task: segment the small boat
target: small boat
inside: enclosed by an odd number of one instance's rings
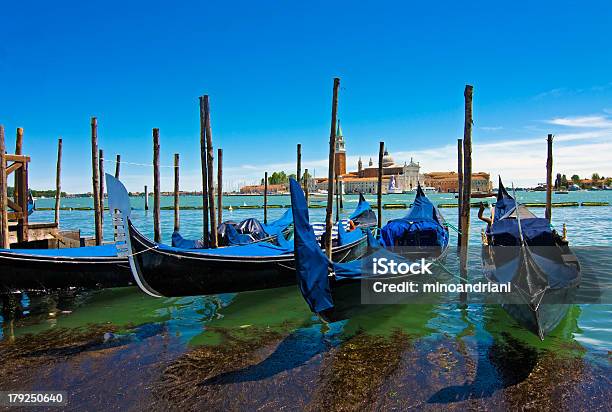
[[[113,223],[119,236],[117,240],[117,246],[129,259],[131,270],[137,284],[147,294],[157,297],[168,296],[168,297],[230,293],[274,288],[295,284],[295,257],[292,243],[287,241],[283,236],[278,236],[276,243],[260,242],[250,244],[213,249],[183,249],[154,242],[143,235],[135,228],[130,219],[130,206],[127,191],[120,181],[107,174],[106,179],[109,196],[110,208],[113,213]],[[336,261],[347,261],[361,257],[367,248],[367,238],[361,229],[356,229],[337,241],[332,250],[332,258]]]
[[[559,190],[555,191],[555,194],[569,194],[569,191],[565,190]]]
[[[493,214],[493,221],[483,238],[484,244],[482,253],[484,274],[490,282],[500,284],[510,283],[511,291],[503,297],[498,297],[503,309],[521,325],[542,339],[557,326],[567,313],[580,282],[581,274],[579,261],[569,247],[568,242],[552,229],[547,219],[537,217],[523,205],[518,203],[504,188],[500,178],[498,195]]]
[[[422,187],[420,184],[416,187],[418,188],[414,188],[408,191],[404,191],[404,193],[417,193],[418,189],[419,187],[421,191],[426,194],[429,193],[438,193],[438,189],[434,188],[436,187],[430,187],[426,186]]]
[[[127,258],[119,256],[116,248],[114,244],[108,245],[58,249],[0,249],[0,293],[9,293],[17,291],[41,291],[74,288],[100,288],[128,286],[134,284]]]
[[[308,210],[301,186],[290,183],[294,223],[294,248],[296,252],[296,268],[299,288],[310,309],[326,322],[333,322],[348,318],[363,305],[361,301],[363,296],[362,282],[373,282],[386,279],[423,281],[427,275],[411,274],[391,277],[370,273],[374,261],[382,259],[393,260],[399,265],[403,263],[410,265],[423,259],[429,259],[434,262],[444,257],[448,251],[449,241],[449,234],[442,217],[419,186],[414,203],[406,217],[389,221],[381,230],[380,240],[376,239],[368,232],[368,253],[361,258],[348,262],[335,262],[328,259],[318,246],[313,228],[309,222]],[[343,235],[340,227],[339,237]]]
[[[470,198],[481,198],[496,197],[496,194],[492,192],[473,192],[472,194],[471,192]],[[455,198],[459,198],[459,194],[455,195]]]

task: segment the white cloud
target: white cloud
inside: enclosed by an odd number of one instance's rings
[[[547,123],[555,125],[571,127],[592,128],[612,128],[612,120],[606,116],[598,115],[590,115],[588,116],[564,117],[553,118],[553,119],[547,121]]]

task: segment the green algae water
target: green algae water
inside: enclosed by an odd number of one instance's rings
[[[0,383],[2,390],[66,390],[69,397],[69,409],[117,408],[128,409],[151,405],[151,409],[185,408],[189,410],[250,409],[276,410],[431,409],[484,409],[551,408],[583,410],[606,405],[611,395],[612,307],[605,291],[611,290],[612,251],[612,206],[592,207],[561,207],[553,209],[553,225],[559,229],[565,222],[569,239],[585,271],[595,274],[603,293],[598,304],[575,304],[557,328],[543,342],[516,324],[499,306],[477,303],[459,305],[455,295],[441,295],[428,304],[392,305],[364,310],[345,321],[325,325],[312,315],[295,287],[225,295],[154,299],[133,288],[65,292],[42,295],[17,295],[5,305],[2,321]],[[483,227],[473,208],[470,241],[470,280],[481,278],[480,231]],[[86,236],[93,227],[91,211],[62,212],[62,229],[81,229]],[[554,194],[553,202],[612,202],[612,191]],[[180,211],[184,236],[198,237],[202,211],[188,210]],[[152,235],[152,214],[142,211],[142,198],[133,198],[133,221],[146,235]],[[262,209],[224,211],[225,219],[262,218]],[[224,205],[262,204],[261,197],[225,197]],[[172,230],[172,211],[162,211],[162,236],[168,241]],[[516,192],[521,202],[543,203],[544,193]],[[382,203],[410,203],[415,195],[387,195]],[[457,202],[453,194],[429,194],[434,204]],[[345,196],[343,216],[348,216],[357,202],[357,196]],[[405,215],[405,210],[383,210],[384,221]],[[65,199],[64,206],[87,206],[91,199]],[[456,255],[450,252],[445,265],[452,274],[457,270]],[[457,209],[441,209],[449,223],[456,225]],[[40,211],[32,215],[33,220],[51,221],[53,212]],[[324,219],[324,209],[310,209],[311,221]],[[201,199],[184,195],[180,204],[196,206]],[[288,205],[288,196],[271,197],[271,204]],[[268,210],[270,220],[282,215],[285,208]],[[39,198],[37,205],[43,206],[53,201]],[[173,199],[164,197],[161,205],[170,205]],[[544,208],[530,209],[541,217]],[[113,235],[107,223],[106,240]],[[456,235],[451,230],[451,243],[456,244]],[[594,246],[602,253],[591,253]]]

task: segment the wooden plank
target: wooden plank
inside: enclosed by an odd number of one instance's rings
[[[328,192],[326,209],[325,246],[326,255],[331,259],[332,247],[332,215],[335,163],[335,149],[337,116],[338,94],[340,82],[340,78],[334,78],[332,105],[331,126],[330,131],[328,167]]]
[[[55,206],[54,221],[55,225],[59,226],[60,216],[60,209],[61,187],[61,170],[62,154],[63,142],[61,138],[59,138],[58,141],[57,162],[56,167],[56,185]]]
[[[23,212],[23,210],[21,206],[9,198],[7,196],[7,204],[9,208],[13,209],[13,211],[19,213]]]
[[[30,162],[31,160],[30,156],[23,155],[9,154],[8,153],[5,155],[7,163],[9,161],[24,163],[25,162]]]
[[[92,193],[94,206],[95,240],[96,245],[101,245],[103,241],[101,216],[102,212],[100,203],[99,188],[100,190],[99,182],[100,178],[99,174],[98,147],[97,124],[97,117],[91,117],[91,145],[92,167]]]
[[[160,210],[161,205],[160,176],[160,159],[159,128],[153,128],[153,152],[154,184],[154,224],[154,241],[160,243],[161,241],[161,233]]]
[[[22,167],[23,167],[23,163],[17,162],[15,162],[10,165],[6,167],[6,173],[8,177],[9,175]]]

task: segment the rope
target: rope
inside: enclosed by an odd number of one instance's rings
[[[434,261],[433,264],[438,266],[442,268],[445,272],[453,277],[455,277],[467,283],[469,283],[467,279],[462,277],[459,275],[453,273],[441,263],[438,261]]]
[[[154,167],[154,165],[153,164],[141,163],[127,162],[122,160],[119,162],[115,161],[117,160],[112,160],[103,158],[99,159],[104,162],[117,163],[124,165],[144,166],[149,167]],[[167,168],[174,168],[177,166],[171,165],[161,165],[158,167]]]
[[[448,227],[452,228],[457,234],[461,234],[461,235],[463,234],[458,228],[451,224],[447,222],[445,222],[445,225]]]
[[[158,245],[153,245],[155,246],[148,247],[145,249],[141,251],[135,253],[129,254],[131,253],[126,254],[125,257],[133,257],[142,253],[144,253],[154,249],[158,249]]]

